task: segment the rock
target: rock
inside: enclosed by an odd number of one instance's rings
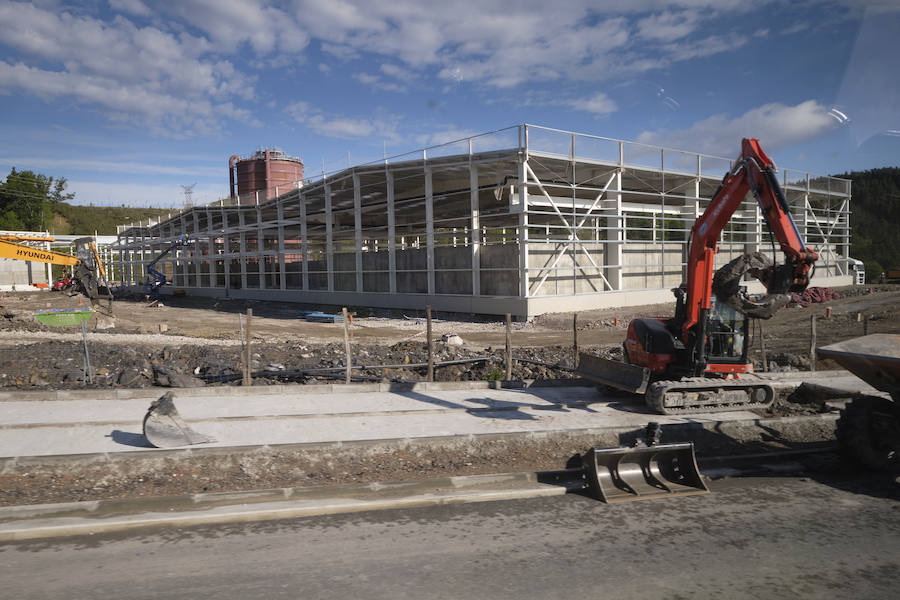
[[[463,346],[464,342],[461,337],[456,334],[446,334],[442,336],[442,341],[450,346]]]
[[[157,367],[154,366],[155,384],[162,387],[183,387],[187,388],[198,387],[203,387],[207,384],[204,381],[187,374],[179,373],[165,367]]]
[[[80,382],[83,378],[83,374],[81,370],[72,370],[67,372],[63,377],[63,381],[67,383],[71,383]]]
[[[146,382],[146,378],[141,372],[136,369],[131,368],[127,368],[120,373],[117,381],[120,386],[127,387],[133,387]]]
[[[94,328],[96,330],[103,330],[112,329],[116,327],[115,319],[111,317],[103,317],[98,315]]]

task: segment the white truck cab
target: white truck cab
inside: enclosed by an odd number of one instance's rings
[[[852,258],[848,258],[847,261],[849,272],[854,278],[854,284],[859,285],[865,284],[865,264],[860,260]]]

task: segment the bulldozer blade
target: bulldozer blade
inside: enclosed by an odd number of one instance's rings
[[[152,402],[143,420],[143,431],[145,438],[156,448],[166,448],[205,443],[216,442],[214,438],[199,433],[187,426],[176,409],[172,392],[168,392],[159,399]]]
[[[642,394],[646,392],[651,373],[650,369],[631,364],[604,358],[587,353],[579,353],[579,361],[576,373],[582,377],[596,384],[600,384],[636,394]]]
[[[584,470],[591,496],[607,503],[709,493],[708,489],[702,480],[695,460],[693,444],[689,442],[629,448],[591,448],[583,457]]]

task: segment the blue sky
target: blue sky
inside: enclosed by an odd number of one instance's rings
[[[195,184],[194,201],[204,203],[228,195],[227,157],[273,146],[302,158],[309,172],[354,164],[524,122],[730,157],[737,153],[741,136],[758,137],[779,167],[824,174],[900,164],[900,86],[897,63],[900,52],[900,0],[797,0],[792,2],[731,0],[530,1],[326,0],[186,0],[154,3],[146,0],[0,2],[0,177],[13,166],[67,178],[78,204],[180,206],[184,200],[182,185]]]

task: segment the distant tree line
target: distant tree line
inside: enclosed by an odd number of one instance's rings
[[[835,176],[852,180],[850,211],[851,237],[851,256],[861,260],[865,263],[868,281],[876,281],[882,272],[889,269],[900,268],[900,167],[889,167],[841,174]]]
[[[65,192],[67,182],[65,178],[55,178],[31,171],[17,171],[14,166],[4,182],[0,182],[0,230],[19,230],[42,231],[47,230],[55,215],[59,204],[74,199],[74,194]]]
[[[164,211],[147,208],[88,206],[75,206],[68,203],[75,198],[75,193],[66,193],[67,181],[64,177],[56,178],[31,171],[18,171],[13,167],[5,181],[0,181],[0,230],[29,231],[46,231],[57,234],[115,235],[116,226],[157,216]]]

